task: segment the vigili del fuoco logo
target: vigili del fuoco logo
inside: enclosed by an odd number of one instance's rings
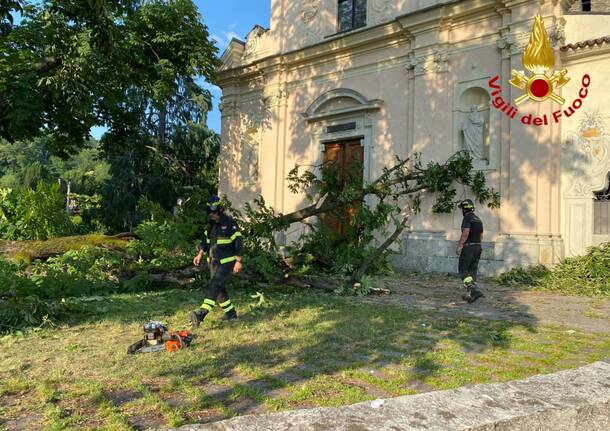
[[[502,98],[502,87],[497,83],[501,80],[499,74],[489,80],[488,84],[491,90],[492,99],[492,106],[512,119],[516,118],[518,114],[517,106],[527,101],[540,102],[550,99],[561,105],[565,105],[566,100],[555,92],[561,88],[570,80],[567,69],[555,70],[555,56],[541,16],[536,15],[528,44],[522,56],[522,64],[532,75],[527,74],[523,71],[511,70],[510,85],[524,92],[513,101],[514,105]],[[560,109],[552,112],[552,120],[545,114],[534,118],[531,114],[518,116],[522,124],[538,126],[547,125],[552,121],[558,123],[563,116],[568,117],[572,116],[576,110],[582,106],[583,100],[587,96],[590,83],[590,76],[586,73],[581,80],[581,87],[578,95],[569,106],[564,106]]]

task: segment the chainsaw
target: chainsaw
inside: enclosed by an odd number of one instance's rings
[[[169,331],[167,327],[163,322],[155,321],[151,321],[143,325],[144,338],[129,346],[127,350],[127,354],[146,353],[150,353],[162,351],[174,352],[190,345],[193,338],[191,332],[186,330]]]

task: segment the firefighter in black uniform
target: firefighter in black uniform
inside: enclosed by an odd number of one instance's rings
[[[237,318],[236,310],[229,297],[225,286],[230,278],[232,272],[237,273],[241,270],[241,257],[243,246],[242,235],[234,219],[224,214],[224,209],[217,196],[213,196],[208,203],[208,210],[210,221],[204,233],[204,237],[201,243],[199,252],[192,261],[195,266],[199,266],[205,253],[211,276],[204,301],[199,310],[192,312],[190,317],[193,328],[197,328],[209,312],[218,304],[224,311],[223,321]]]
[[[477,288],[477,281],[478,265],[482,250],[481,244],[483,233],[483,224],[479,217],[473,212],[475,208],[472,200],[468,199],[461,201],[458,206],[462,209],[463,217],[461,228],[462,233],[457,245],[456,253],[459,257],[459,263],[458,268],[459,274],[467,291],[467,295],[463,295],[463,299],[469,303],[472,303],[484,295]]]

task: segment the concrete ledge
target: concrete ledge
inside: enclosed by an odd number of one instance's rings
[[[211,424],[182,426],[179,431],[221,430],[226,431],[259,430],[271,431],[296,430],[310,431],[335,430],[458,430],[481,431],[605,431],[610,430],[610,362],[598,362],[581,368],[506,383],[488,384],[389,399],[377,408],[372,407],[371,401],[337,408],[319,408],[261,415],[243,416]]]

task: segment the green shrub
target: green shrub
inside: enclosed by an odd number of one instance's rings
[[[44,321],[46,317],[55,312],[55,308],[50,304],[46,302],[33,293],[36,289],[35,284],[21,273],[18,266],[5,261],[0,256],[0,332],[3,332],[26,325],[34,325],[39,324]]]
[[[27,326],[38,325],[68,316],[73,307],[80,307],[82,312],[96,314],[96,309],[90,305],[86,298],[97,298],[116,293],[137,292],[163,288],[163,285],[152,281],[148,272],[158,268],[169,269],[187,265],[193,257],[180,252],[166,252],[143,259],[136,259],[124,250],[110,250],[98,247],[85,246],[77,250],[70,250],[61,255],[50,258],[45,262],[35,261],[29,268],[30,275],[26,276],[19,265],[0,260],[0,332]],[[140,241],[132,241],[134,248],[137,244],[148,249],[148,245]]]
[[[46,239],[52,237],[69,235],[76,231],[64,207],[64,198],[60,192],[58,184],[47,184],[40,182],[35,190],[29,189],[19,191],[8,189],[0,190],[0,237],[8,240]]]
[[[610,242],[599,246],[588,248],[586,255],[567,258],[563,260],[555,267],[551,269],[541,266],[523,269],[517,268],[507,272],[498,277],[498,281],[502,284],[513,284],[528,285],[538,289],[561,292],[561,293],[591,296],[610,296]]]
[[[537,284],[542,279],[550,274],[550,270],[546,267],[542,265],[524,268],[514,268],[502,274],[497,278],[501,285],[528,285],[532,286]]]

